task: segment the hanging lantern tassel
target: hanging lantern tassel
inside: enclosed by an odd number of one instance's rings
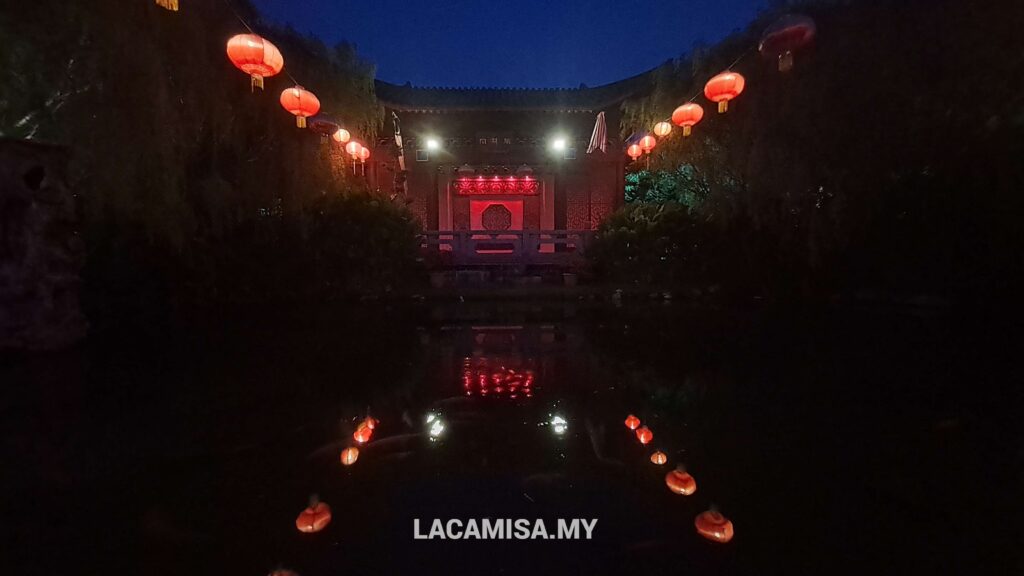
[[[781,72],[785,72],[790,71],[793,67],[794,62],[793,51],[787,51],[779,56],[778,69]]]
[[[727,100],[723,100],[719,102],[718,103],[718,112],[721,113],[726,113],[728,110],[728,102]]]
[[[156,0],[156,4],[168,10],[177,12],[179,9],[179,5],[178,0]]]
[[[257,89],[264,90],[264,79],[261,75],[257,74],[251,74],[251,90],[254,91]]]
[[[683,136],[685,137],[689,137],[692,133],[692,126],[687,125],[683,127]]]

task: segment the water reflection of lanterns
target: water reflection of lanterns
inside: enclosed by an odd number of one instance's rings
[[[323,502],[319,501],[313,496],[309,506],[302,511],[298,516],[295,523],[299,531],[306,533],[314,533],[322,530],[331,522],[331,511],[330,506]]]
[[[631,430],[636,430],[640,426],[641,422],[639,418],[632,414],[629,414],[624,422],[625,426]]]
[[[342,451],[340,457],[341,463],[346,466],[350,466],[356,462],[359,456],[359,449],[355,447],[349,447]]]
[[[643,426],[635,431],[637,437],[641,444],[645,445],[649,443],[653,440],[653,433],[647,426]]]
[[[650,458],[651,462],[657,465],[664,465],[667,461],[667,457],[665,453],[660,451],[657,451],[652,454]]]
[[[712,509],[698,515],[695,520],[695,526],[699,534],[704,537],[715,542],[724,543],[728,542],[734,537],[734,528],[732,522],[716,510]]]
[[[371,438],[374,431],[365,424],[366,423],[361,423],[353,434],[353,438],[360,444],[368,442]]]
[[[370,429],[371,431],[375,429],[379,421],[370,416],[368,416],[363,420],[362,425]]]
[[[435,440],[441,436],[445,429],[445,426],[442,420],[438,418],[432,421],[430,425],[429,431],[429,435],[431,440]]]
[[[670,471],[665,477],[665,484],[672,492],[683,495],[691,495],[696,492],[697,486],[695,480],[681,465],[674,470]]]
[[[535,381],[535,373],[531,368],[520,366],[517,362],[512,361],[513,366],[508,366],[503,362],[485,357],[465,358],[463,362],[461,379],[465,395],[470,396],[477,394],[481,396],[506,396],[510,398],[516,398],[521,394],[526,397],[532,397],[532,387]]]
[[[299,574],[295,571],[283,568],[278,568],[269,573],[268,576],[299,576]]]

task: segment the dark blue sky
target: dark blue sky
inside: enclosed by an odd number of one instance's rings
[[[411,82],[421,86],[482,86],[575,87],[582,83],[594,86],[624,78],[651,68],[688,50],[696,41],[712,42],[750,22],[765,0],[525,0],[516,2],[495,0],[252,0],[266,18],[313,34],[330,43],[343,39],[357,44],[360,53],[377,64],[377,78],[397,83]]]

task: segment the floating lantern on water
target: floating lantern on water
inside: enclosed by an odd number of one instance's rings
[[[710,100],[718,103],[718,109],[719,113],[725,113],[728,109],[728,103],[742,93],[745,87],[745,80],[743,76],[737,73],[728,71],[717,75],[708,81],[705,87],[705,96]]]
[[[668,122],[662,121],[655,124],[654,129],[654,134],[659,137],[664,137],[669,135],[672,130],[672,125]]]
[[[367,442],[372,438],[373,430],[364,424],[366,423],[361,423],[353,434],[353,437],[358,443],[362,444]]]
[[[355,447],[350,447],[345,449],[341,452],[340,459],[342,464],[346,466],[350,466],[356,462],[359,456],[359,449]]]
[[[696,492],[697,486],[695,480],[689,473],[687,473],[684,467],[680,466],[665,475],[665,481],[666,485],[672,492],[683,495],[691,495]]]
[[[278,49],[274,44],[255,34],[239,34],[229,40],[226,48],[228,57],[237,68],[251,76],[251,90],[264,89],[264,78],[276,75],[283,69],[284,63],[283,57]]]
[[[763,56],[778,59],[778,71],[785,72],[793,68],[793,53],[813,41],[816,34],[816,25],[810,17],[797,14],[791,14],[782,17],[776,21],[764,31],[759,46],[759,50]]]
[[[682,127],[684,137],[688,137],[692,132],[692,127],[701,121],[704,115],[703,107],[698,104],[691,102],[680,106],[672,113],[672,122]]]
[[[317,97],[313,93],[306,90],[300,86],[297,86],[283,90],[280,99],[281,106],[290,113],[296,116],[296,124],[298,128],[306,128],[306,118],[313,116],[320,110],[320,103]]]
[[[624,422],[626,427],[632,430],[636,430],[640,426],[641,422],[639,418],[632,414],[629,414]]]
[[[649,443],[653,440],[653,433],[647,426],[643,426],[636,430],[636,435],[641,444],[645,445]]]
[[[319,502],[315,496],[311,500],[310,505],[299,514],[295,523],[299,531],[306,533],[312,533],[319,532],[331,522],[331,508],[325,503]]]
[[[657,465],[663,465],[667,462],[667,458],[666,454],[660,451],[657,451],[652,454],[650,458],[651,462]]]
[[[695,520],[695,526],[699,534],[706,538],[715,542],[724,543],[728,542],[734,537],[734,528],[732,522],[716,510],[712,509],[698,515]]]

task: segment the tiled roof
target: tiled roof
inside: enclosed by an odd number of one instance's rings
[[[651,71],[629,78],[594,88],[582,86],[574,89],[475,88],[414,87],[410,84],[398,85],[379,80],[375,81],[376,97],[386,107],[397,110],[432,112],[483,110],[573,111],[582,112],[598,111],[617,104],[630,97],[644,93],[651,88]]]

